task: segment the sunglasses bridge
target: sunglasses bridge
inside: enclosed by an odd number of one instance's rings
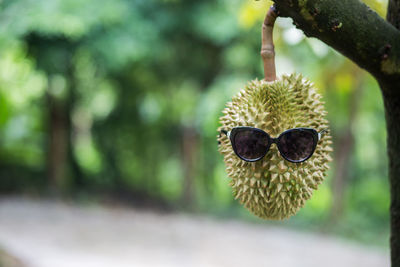
[[[277,146],[278,144],[278,140],[279,142],[278,138],[276,138],[270,137],[271,146],[274,142]]]

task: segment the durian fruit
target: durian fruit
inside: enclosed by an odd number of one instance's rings
[[[329,167],[327,163],[331,160],[329,153],[331,149],[331,137],[326,133],[320,140],[312,157],[304,162],[300,163],[292,163],[286,160],[280,155],[276,145],[272,145],[269,151],[262,160],[255,162],[247,162],[240,159],[234,152],[229,139],[226,135],[221,135],[219,139],[220,143],[219,152],[223,154],[227,172],[230,177],[234,195],[246,208],[259,217],[269,219],[283,219],[295,214],[311,196],[313,192],[323,180],[326,172]],[[321,97],[316,91],[311,83],[300,75],[293,75],[285,76],[274,82],[269,82],[256,80],[251,82],[232,99],[227,105],[220,120],[222,125],[219,130],[228,130],[238,126],[249,126],[259,128],[265,131],[272,137],[276,137],[285,130],[298,127],[314,128],[318,131],[328,128],[328,121],[324,118],[326,114]]]
[[[327,163],[331,160],[330,156],[331,148],[331,135],[325,134],[319,141],[315,151],[311,158],[301,163],[293,163],[285,160],[278,151],[276,144],[272,144],[269,151],[261,160],[254,162],[247,162],[240,159],[234,152],[229,139],[226,135],[222,134],[217,138],[220,143],[219,152],[223,155],[234,196],[250,211],[261,218],[278,220],[287,218],[295,214],[311,196],[313,192],[323,180],[329,167]],[[313,128],[319,132],[328,128],[328,122],[325,118],[327,113],[324,109],[324,103],[311,82],[299,75],[285,75],[277,80],[275,76],[274,55],[272,40],[272,27],[276,16],[271,9],[264,23],[263,32],[263,49],[267,48],[269,55],[263,56],[266,80],[255,80],[251,82],[227,103],[220,121],[221,125],[217,131],[224,130],[228,131],[235,127],[242,126],[249,126],[261,129],[268,133],[271,137],[278,137],[280,133],[288,129],[300,127]],[[271,10],[275,18],[270,16]],[[270,25],[269,34],[267,31]]]

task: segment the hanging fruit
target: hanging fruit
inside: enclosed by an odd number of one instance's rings
[[[220,120],[219,135],[219,151],[223,155],[228,175],[231,179],[231,184],[235,198],[254,214],[264,219],[284,219],[296,214],[322,182],[329,167],[327,163],[331,160],[331,137],[328,132],[328,122],[325,118],[327,114],[320,96],[310,81],[297,74],[290,74],[277,78],[275,73],[275,55],[272,34],[274,25],[277,15],[275,8],[271,7],[264,21],[262,31],[262,45],[261,54],[264,65],[264,80],[253,80],[227,103]]]

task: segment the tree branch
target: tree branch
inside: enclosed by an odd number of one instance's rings
[[[300,28],[309,37],[315,37],[332,47],[372,74],[381,84],[389,84],[400,81],[400,32],[394,26],[387,22],[367,6],[358,0],[274,0],[279,16],[292,18],[296,27]],[[393,3],[398,3],[400,0],[392,0]]]

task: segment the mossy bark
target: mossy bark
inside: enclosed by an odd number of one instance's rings
[[[391,258],[392,266],[396,267],[400,266],[400,82],[382,81],[381,87],[383,92],[385,107],[388,136],[388,145],[387,143],[389,159],[389,173],[391,193],[391,205],[390,209],[391,217]],[[400,29],[400,0],[390,0],[388,5],[387,20],[389,22],[398,29]],[[398,70],[400,68],[396,66]]]
[[[389,0],[387,22],[359,0],[274,0],[279,16],[292,18],[296,27],[300,28],[309,37],[316,37],[338,51],[374,76],[380,85],[384,101],[388,136],[387,143],[387,148],[389,159],[389,175],[391,194],[391,257],[392,267],[400,267],[400,30],[400,0]]]
[[[400,29],[400,0],[389,0],[388,3],[387,21],[388,21],[394,26],[398,29]]]
[[[375,76],[378,80],[382,79],[389,80],[400,80],[400,40],[400,33],[397,29],[360,1],[355,0],[274,0],[280,16],[292,18],[295,25],[299,28],[309,37],[316,37],[335,49]]]
[[[385,88],[384,93],[384,99],[386,118],[387,130],[388,134],[387,147],[389,158],[389,174],[391,194],[390,218],[391,220],[391,255],[392,267],[400,267],[400,96],[399,85],[395,88]]]

